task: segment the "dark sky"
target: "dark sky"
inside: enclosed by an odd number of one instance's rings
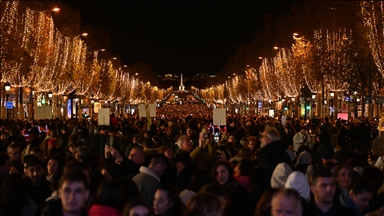
[[[151,65],[155,73],[160,74],[170,73],[175,74],[183,73],[189,77],[199,73],[215,74],[223,69],[229,56],[233,54],[238,44],[251,42],[256,32],[262,29],[264,14],[276,11],[279,8],[286,11],[291,1],[231,1],[227,2],[213,1],[201,2],[183,1],[74,1],[63,1],[69,6],[80,11],[83,23],[95,26],[104,26],[110,34],[112,44],[111,53],[120,56],[123,64],[130,64],[140,61],[144,61]]]

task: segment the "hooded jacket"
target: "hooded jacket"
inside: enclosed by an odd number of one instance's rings
[[[288,177],[292,172],[292,170],[290,166],[286,163],[282,162],[277,165],[272,175],[270,183],[272,188],[284,188],[285,185]]]
[[[347,190],[345,191],[343,191],[340,195],[340,203],[341,205],[350,209],[354,211],[356,215],[357,216],[363,216],[368,212],[368,208],[365,209],[364,212],[360,212],[360,211],[353,201],[350,197],[349,195],[349,191]]]
[[[289,188],[294,189],[298,191],[301,197],[305,199],[305,201],[309,202],[310,200],[310,186],[308,180],[305,175],[302,172],[298,171],[294,171],[289,175],[285,184],[285,188]]]

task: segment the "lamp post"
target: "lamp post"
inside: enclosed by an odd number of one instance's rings
[[[9,83],[7,83],[9,82],[5,83],[6,98],[6,102],[8,102],[10,94],[10,87],[11,87]],[[7,118],[9,121],[9,112],[7,108],[6,111]]]
[[[78,96],[75,96],[74,100],[75,104],[75,117],[78,118],[78,100],[79,100]]]
[[[91,96],[91,101],[90,112],[91,120],[93,117],[93,109],[94,103],[95,101],[93,93]]]
[[[330,109],[332,109],[332,107],[335,111],[334,104],[334,98],[335,94],[332,90],[330,93],[330,98],[331,96],[330,101]],[[330,110],[333,116],[334,111],[333,113],[332,110]],[[335,116],[336,118],[338,117],[336,116]]]
[[[313,110],[316,98],[316,94],[312,94],[312,100],[311,113],[312,117],[311,115],[312,119],[314,116],[314,108]]]

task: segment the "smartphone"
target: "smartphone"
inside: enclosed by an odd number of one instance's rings
[[[214,136],[214,138],[215,142],[219,142],[219,134],[217,132]]]

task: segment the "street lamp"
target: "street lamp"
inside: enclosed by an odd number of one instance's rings
[[[49,102],[50,104],[48,105],[52,106],[52,100],[51,100],[53,95],[51,91],[49,91],[48,94]]]
[[[4,87],[5,87],[6,95],[6,101],[7,103],[9,98],[10,92],[9,94],[10,90],[10,84],[7,82]],[[8,109],[6,109],[7,119],[9,119],[9,113]]]

